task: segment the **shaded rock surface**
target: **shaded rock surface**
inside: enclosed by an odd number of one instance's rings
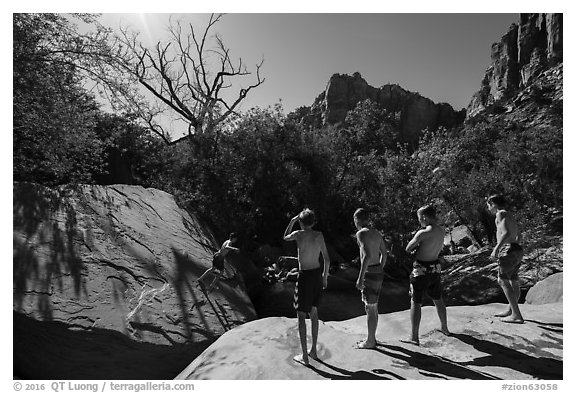
[[[198,219],[177,206],[172,196],[162,191],[134,186],[82,186],[51,189],[28,183],[15,183],[13,191],[13,250],[14,372],[22,378],[33,379],[170,379],[221,334],[233,327],[256,318],[255,311],[246,293],[245,284],[234,268],[227,264],[221,287],[208,297],[196,287],[195,281],[211,264],[212,255],[218,245],[212,235],[204,229]]]
[[[379,323],[376,336],[379,343],[375,350],[356,350],[356,343],[366,337],[366,318],[361,317],[341,322],[320,322],[318,345],[319,361],[312,360],[308,368],[293,361],[293,357],[300,353],[297,320],[281,317],[267,318],[247,323],[223,335],[178,375],[176,379],[250,380],[254,379],[339,380],[389,380],[435,380],[458,379],[487,380],[563,379],[563,303],[547,305],[520,305],[527,322],[522,325],[507,324],[492,316],[503,309],[503,304],[448,307],[448,322],[453,335],[448,337],[436,331],[438,322],[434,307],[424,307],[422,311],[421,343],[419,347],[398,342],[407,336],[410,328],[409,310],[379,316]],[[308,336],[310,341],[310,322],[307,320]]]
[[[528,292],[526,296],[526,303],[533,304],[546,304],[559,302],[563,302],[563,273],[556,273],[549,276],[543,280],[535,284]]]
[[[442,276],[445,300],[448,305],[473,305],[507,301],[497,281],[498,264],[488,259],[493,249],[489,247],[483,247],[482,249],[464,256],[455,256],[445,257],[446,265],[443,266],[443,272]],[[520,300],[524,301],[527,291],[538,282],[555,273],[563,271],[563,260],[562,243],[556,246],[550,245],[544,248],[536,248],[524,256],[519,272],[519,276],[522,293]]]

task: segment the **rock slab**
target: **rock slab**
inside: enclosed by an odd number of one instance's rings
[[[126,185],[64,187],[52,189],[29,183],[15,183],[13,191],[13,259],[14,373],[23,379],[171,379],[220,335],[235,326],[256,318],[254,308],[247,295],[242,278],[228,265],[220,288],[207,297],[196,285],[196,280],[211,264],[212,253],[218,246],[214,238],[193,215],[179,208],[171,195],[158,190]]]
[[[500,304],[448,307],[448,322],[453,335],[448,337],[435,330],[438,322],[434,307],[423,307],[420,346],[401,343],[400,339],[407,337],[410,327],[408,311],[380,315],[377,333],[378,346],[372,350],[358,350],[355,344],[366,336],[366,317],[360,317],[341,322],[320,322],[318,348],[319,361],[312,360],[309,368],[293,361],[293,357],[300,353],[297,320],[280,317],[267,318],[247,323],[223,335],[178,375],[176,379],[247,380],[287,380],[433,380],[461,379],[482,380],[506,380],[563,379],[563,318],[562,303],[548,305],[520,305],[526,319],[525,325],[505,324],[492,315],[506,306]],[[310,325],[308,320],[308,337],[310,341]]]

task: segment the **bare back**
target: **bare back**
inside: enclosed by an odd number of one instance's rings
[[[383,267],[386,262],[387,254],[387,248],[381,233],[374,229],[363,228],[357,232],[357,240],[360,250],[361,256],[360,254],[361,259],[367,266],[371,266],[381,264]]]
[[[407,248],[408,251],[417,250],[415,256],[418,261],[429,262],[436,261],[444,245],[444,228],[434,224],[433,225],[429,225],[425,228],[418,231],[414,237],[410,242]]]
[[[293,233],[297,242],[298,258],[300,270],[308,270],[318,268],[320,267],[319,257],[321,252],[325,252],[324,256],[327,255],[323,234],[319,231],[307,230],[300,230]]]
[[[495,222],[497,230],[496,236],[498,244],[515,243],[513,242],[519,243],[521,239],[520,233],[517,222],[513,216],[508,212],[504,210],[497,211]]]

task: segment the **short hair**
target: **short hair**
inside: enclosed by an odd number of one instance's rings
[[[358,220],[363,222],[367,222],[370,218],[370,214],[369,211],[363,208],[359,208],[355,211],[353,216]]]
[[[506,200],[501,194],[494,194],[487,198],[487,203],[490,203],[495,205],[499,207],[504,207],[507,205],[507,201]]]
[[[305,208],[299,215],[299,220],[302,224],[306,226],[310,226],[316,223],[316,219],[315,215],[313,211],[307,208]]]
[[[238,236],[236,232],[231,232],[229,236],[230,241],[232,239],[238,238]]]
[[[425,216],[429,218],[436,219],[437,217],[436,209],[435,208],[432,204],[428,204],[418,209],[417,213],[418,213]]]

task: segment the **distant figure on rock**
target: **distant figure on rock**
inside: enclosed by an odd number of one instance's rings
[[[490,212],[495,215],[496,231],[496,237],[497,243],[490,256],[491,259],[498,262],[498,282],[502,288],[509,304],[507,310],[494,316],[502,317],[501,321],[509,323],[524,323],[518,304],[518,301],[521,293],[518,273],[523,255],[523,249],[520,244],[521,238],[521,234],[516,221],[512,214],[505,209],[506,205],[506,200],[500,195],[491,195],[487,200],[487,207]]]
[[[294,360],[305,365],[309,365],[309,356],[317,360],[317,342],[319,323],[317,307],[321,297],[321,291],[326,288],[330,264],[330,260],[322,232],[311,230],[316,222],[314,212],[309,209],[305,209],[291,220],[284,233],[284,240],[297,242],[299,269],[294,298],[294,305],[297,311],[299,333],[302,351],[302,355],[295,356]],[[306,330],[306,318],[308,314],[311,320],[312,340],[312,347],[310,352],[307,351]],[[298,220],[302,229],[292,232],[293,226]],[[320,252],[323,256],[324,264],[323,269],[319,263]]]
[[[450,335],[447,325],[447,313],[445,304],[442,297],[441,270],[441,265],[438,257],[443,247],[444,235],[444,229],[437,224],[436,209],[431,205],[427,205],[420,208],[417,212],[418,221],[423,228],[416,233],[405,249],[409,253],[415,252],[415,259],[410,277],[411,309],[410,315],[412,331],[410,337],[401,342],[419,345],[419,329],[421,318],[421,307],[424,293],[428,294],[434,302],[441,324],[439,331],[445,334]]]
[[[229,235],[229,239],[224,242],[221,247],[213,256],[212,267],[207,270],[198,280],[198,281],[203,290],[204,288],[209,294],[213,288],[217,285],[224,271],[226,255],[231,251],[237,252],[240,250],[232,245],[237,241],[237,234],[233,232]],[[206,290],[206,281],[209,277],[213,279],[212,280]]]
[[[381,234],[376,230],[370,227],[370,218],[367,210],[360,208],[355,211],[353,216],[354,222],[357,229],[356,237],[359,248],[360,258],[360,270],[356,285],[357,289],[361,291],[367,317],[367,339],[358,343],[358,348],[363,349],[372,349],[376,347],[376,333],[378,322],[378,302],[384,276],[384,268],[387,258],[387,249],[386,244]]]

